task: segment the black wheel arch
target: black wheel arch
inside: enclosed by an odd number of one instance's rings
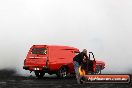
[[[63,66],[59,66],[61,67],[57,70],[56,75],[61,78],[63,77],[60,77],[60,72],[59,74],[60,70],[61,70],[65,68],[66,72],[67,75],[69,73],[69,69],[68,65],[61,65]]]

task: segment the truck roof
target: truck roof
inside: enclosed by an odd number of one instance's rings
[[[77,48],[68,46],[58,45],[34,45],[31,47],[44,47],[42,46],[51,47],[55,47],[64,48],[71,49],[80,50]]]

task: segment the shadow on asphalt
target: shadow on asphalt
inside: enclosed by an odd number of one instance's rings
[[[93,83],[89,84],[85,84],[81,85],[77,84],[76,78],[72,76],[67,77],[67,78],[62,79],[55,77],[57,76],[53,77],[54,76],[50,77],[47,77],[47,76],[41,79],[39,79],[34,76],[29,76],[25,77],[25,76],[16,75],[16,71],[11,69],[2,69],[4,70],[0,70],[0,88],[2,87],[3,88],[25,88],[23,87],[28,88],[44,88],[44,87],[48,88],[46,87],[51,88],[132,88],[132,83],[128,84],[113,84],[109,83],[111,84],[106,83],[108,84],[104,83],[106,84],[102,83],[94,84]]]

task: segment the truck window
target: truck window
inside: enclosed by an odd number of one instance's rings
[[[47,52],[46,48],[33,48],[31,53],[34,54],[46,55],[47,53]]]

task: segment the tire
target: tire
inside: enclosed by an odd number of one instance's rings
[[[58,71],[56,75],[58,76],[56,77],[62,78],[66,78],[68,73],[68,69],[65,67],[61,67]]]
[[[81,77],[80,79],[80,83],[78,84],[85,84],[86,82],[86,78],[85,77]]]
[[[35,74],[37,78],[44,78],[42,77],[46,74],[44,72],[40,71],[35,71]]]
[[[98,65],[96,67],[96,74],[101,74],[101,67],[102,66]]]

